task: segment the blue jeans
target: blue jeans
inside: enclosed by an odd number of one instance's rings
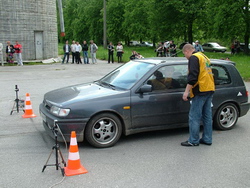
[[[89,64],[88,51],[83,51],[83,54],[84,64]]]
[[[67,58],[66,63],[68,63],[69,59],[69,52],[67,53],[68,52],[64,53],[64,57],[63,58],[62,63],[64,63],[66,56]]]
[[[200,126],[201,120],[203,123],[203,129],[202,140],[207,143],[212,143],[212,104],[213,92],[209,92],[204,95],[198,95],[193,98],[192,99],[189,115],[189,133],[190,135],[188,140],[189,142],[194,144],[198,144],[200,139],[199,132],[200,134]]]

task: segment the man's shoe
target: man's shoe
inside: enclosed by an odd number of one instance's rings
[[[208,143],[204,142],[201,138],[199,142],[201,144],[202,144],[211,146],[212,144],[213,143]]]
[[[181,145],[184,146],[199,146],[199,144],[190,143],[189,141],[185,141],[187,142],[182,142]]]

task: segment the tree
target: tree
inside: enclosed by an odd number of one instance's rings
[[[211,27],[210,36],[215,36],[224,40],[231,41],[231,42],[235,39],[246,42],[245,43],[245,53],[248,54],[249,52],[248,46],[249,42],[250,25],[249,0],[229,0],[225,1],[221,0],[212,0],[209,6],[209,8],[214,7],[214,8],[213,12],[217,12],[216,13],[211,21],[215,24]],[[212,15],[211,11],[208,11],[208,14]]]

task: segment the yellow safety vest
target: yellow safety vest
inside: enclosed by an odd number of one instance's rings
[[[199,67],[200,67],[198,79],[197,83],[193,86],[193,88],[197,86],[198,84],[199,90],[200,92],[215,91],[215,87],[213,75],[211,67],[210,59],[202,53],[200,52],[199,52],[192,54],[195,56],[199,59]],[[193,90],[191,89],[190,93],[190,97],[192,98],[194,97]]]

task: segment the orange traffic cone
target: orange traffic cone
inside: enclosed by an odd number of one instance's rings
[[[67,176],[71,176],[81,174],[87,173],[88,172],[80,163],[80,159],[78,149],[76,137],[76,135],[75,131],[72,131],[71,134],[70,146],[68,160],[68,166],[64,168],[65,174]]]
[[[26,93],[25,108],[25,114],[22,115],[23,118],[32,118],[37,116],[34,114],[33,113],[32,107],[30,99],[30,97],[29,93]]]

